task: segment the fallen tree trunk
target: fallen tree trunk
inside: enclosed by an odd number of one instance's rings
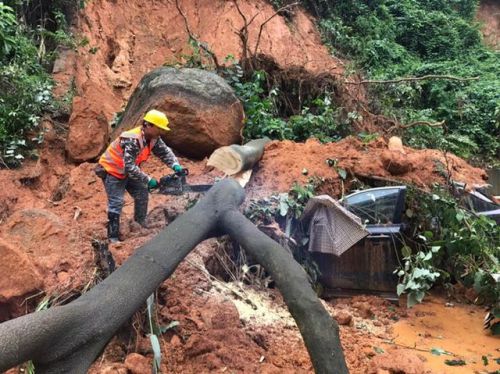
[[[230,176],[246,170],[250,169],[259,161],[263,154],[265,145],[271,140],[267,137],[265,138],[252,140],[244,145],[232,145],[219,148],[214,151],[208,160],[207,165],[215,167]]]
[[[281,247],[256,229],[254,225],[240,214],[237,209],[244,199],[243,189],[233,180],[223,180],[216,185],[191,209],[179,217],[154,238],[138,250],[118,269],[96,287],[69,304],[34,313],[0,324],[0,372],[32,359],[38,373],[85,373],[120,326],[126,322],[144,303],[149,295],[166,279],[170,276],[181,261],[198,243],[210,237],[228,233],[241,242],[272,275],[283,294],[284,299],[299,327],[317,373],[348,373],[340,343],[337,325],[324,308],[310,286],[304,271]]]
[[[263,265],[270,274],[282,294],[290,312],[298,326],[314,366],[316,373],[348,373],[339,339],[339,329],[337,324],[326,311],[315,293],[312,289],[305,271],[284,248],[263,233],[250,221],[238,211],[232,210],[226,212],[222,217],[222,225],[230,236],[245,248],[259,264]]]

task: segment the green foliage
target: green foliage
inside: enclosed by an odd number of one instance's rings
[[[280,117],[277,109],[276,100],[279,94],[279,89],[275,87],[270,89],[266,89],[267,77],[265,71],[255,71],[249,79],[245,79],[242,69],[238,64],[233,64],[231,68],[227,69],[225,74],[227,80],[235,90],[236,93],[243,103],[246,115],[246,121],[244,129],[244,136],[248,139],[260,138],[266,136],[272,139],[302,141],[314,137],[323,142],[337,141],[347,133],[347,129],[350,123],[360,117],[357,113],[349,113],[346,119],[342,119],[342,108],[334,108],[328,93],[312,100],[302,108],[300,114],[285,118]]]
[[[477,25],[473,20],[478,2],[474,0],[457,0],[453,1],[437,0],[420,1],[414,0],[378,0],[369,2],[340,0],[331,5],[322,0],[306,0],[305,5],[321,17],[319,24],[324,40],[336,53],[354,60],[367,74],[370,78],[384,80],[408,76],[441,75],[452,75],[458,77],[479,77],[474,81],[464,81],[432,79],[423,81],[372,86],[373,108],[404,123],[419,121],[435,122],[445,120],[446,129],[420,127],[410,127],[404,134],[404,139],[409,145],[419,147],[433,147],[449,150],[461,156],[468,158],[478,155],[487,160],[497,157],[499,149],[500,129],[500,79],[498,73],[499,53],[489,50],[481,44],[481,36]]]
[[[0,58],[0,156],[3,166],[17,166],[29,154],[34,144],[40,143],[43,139],[38,127],[41,112],[49,103],[51,99],[51,80],[38,61],[37,49],[31,40],[22,33],[22,27],[16,23],[9,22],[5,27],[5,23],[1,23],[0,34],[4,35],[4,44],[3,53]],[[14,41],[6,48],[5,40]],[[9,7],[2,5],[4,14]]]
[[[39,35],[43,38],[47,39],[47,43],[53,45],[58,45],[67,47],[71,48],[75,48],[79,45],[84,46],[88,43],[88,39],[83,39],[78,43],[73,35],[69,29],[65,15],[59,9],[55,9],[53,13],[53,20],[56,25],[55,31],[51,31],[41,26],[38,27],[37,31]],[[51,60],[55,59],[56,55],[55,53],[46,56]]]
[[[284,193],[257,200],[252,200],[244,212],[245,216],[249,219],[256,225],[268,225],[277,222],[283,226],[286,237],[291,238],[295,235],[292,229],[294,222],[301,216],[306,205],[310,198],[314,196],[315,191],[323,181],[321,178],[310,178],[307,184],[303,185],[295,183],[288,193]],[[294,257],[301,265],[307,273],[314,288],[319,292],[321,286],[318,284],[320,272],[318,266],[313,260],[305,248],[307,240],[297,243],[293,240],[294,246],[290,249]],[[288,246],[287,242],[282,245]]]
[[[395,271],[401,280],[397,287],[397,292],[398,296],[404,293],[408,293],[407,302],[408,307],[411,307],[423,300],[425,293],[434,285],[440,274],[434,266],[432,261],[433,255],[440,250],[440,246],[433,246],[430,250],[424,251],[419,251],[413,255],[411,249],[407,246],[403,246],[403,259],[404,265]]]
[[[15,28],[16,23],[16,19],[14,11],[11,7],[7,6],[2,2],[0,2],[0,57],[2,58],[10,52],[16,42],[13,36]]]
[[[421,301],[428,289],[439,279],[460,282],[467,287],[474,287],[479,296],[479,302],[490,303],[500,299],[500,285],[495,281],[493,274],[500,272],[499,260],[500,256],[500,229],[495,222],[483,216],[476,216],[472,213],[460,207],[456,199],[451,196],[441,188],[436,187],[434,193],[430,194],[411,189],[409,191],[407,216],[410,222],[410,226],[416,230],[412,235],[418,237],[415,254],[406,245],[403,249],[403,263],[397,273],[401,280],[398,286],[398,293],[409,292],[409,297],[408,301],[409,305]]]
[[[66,19],[62,9],[73,6],[72,2],[61,0],[50,4],[50,12],[40,10],[39,20],[32,17],[39,12],[33,10],[31,2],[21,1],[11,1],[15,9],[0,2],[0,167],[19,166],[25,157],[36,157],[36,146],[43,141],[43,134],[39,126],[42,113],[49,110],[57,111],[68,107],[67,99],[71,98],[72,92],[68,93],[68,97],[58,103],[53,101],[51,90],[52,82],[50,77],[45,68],[50,67],[56,55],[54,51],[59,44],[75,48],[77,43],[69,31]],[[52,31],[45,28],[46,23],[54,26]]]
[[[188,41],[188,44],[192,52],[188,54],[183,54],[180,56],[184,61],[182,64],[176,61],[174,62],[166,62],[163,66],[171,66],[179,68],[181,67],[190,68],[197,68],[209,70],[214,70],[216,66],[214,60],[213,55],[209,48],[207,44],[194,38],[190,37]]]
[[[290,219],[296,219],[300,217],[309,199],[314,196],[314,192],[321,181],[320,179],[310,178],[306,185],[294,184],[288,193],[283,193],[254,201],[251,201],[244,213],[246,217],[256,224],[270,224],[278,218],[282,217]]]

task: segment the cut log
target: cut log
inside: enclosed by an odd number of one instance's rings
[[[240,172],[251,169],[261,158],[266,144],[271,141],[267,137],[265,138],[252,140],[244,145],[232,145],[219,148],[214,151],[210,157],[207,163],[208,166],[212,166],[231,176]]]
[[[30,314],[0,324],[0,373],[27,360],[33,360],[38,374],[55,373],[85,373],[120,326],[126,322],[144,303],[149,295],[166,279],[170,276],[181,261],[198,243],[210,237],[228,233],[249,250],[274,278],[292,315],[295,319],[303,336],[314,367],[317,373],[348,373],[340,343],[338,326],[322,305],[308,282],[305,272],[279,245],[257,230],[255,226],[236,210],[244,198],[244,191],[234,180],[225,179],[212,188],[195,206],[174,221],[154,238],[136,251],[125,263],[102,282],[88,292],[69,304]]]

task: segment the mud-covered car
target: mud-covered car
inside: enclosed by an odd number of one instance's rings
[[[341,255],[337,256],[312,251],[311,254],[321,272],[320,280],[325,287],[326,293],[335,296],[344,296],[360,293],[373,293],[389,299],[397,300],[396,288],[398,280],[393,270],[399,266],[398,256],[400,256],[402,245],[403,217],[405,209],[406,186],[393,186],[367,189],[350,194],[341,200],[343,206],[360,218],[369,234]],[[466,192],[464,188],[460,193],[460,200],[463,207],[478,215],[484,215],[498,222],[500,217],[500,206],[479,189]]]

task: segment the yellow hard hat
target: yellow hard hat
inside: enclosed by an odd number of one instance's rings
[[[147,112],[144,117],[143,120],[156,126],[164,130],[169,131],[170,131],[169,125],[169,121],[167,117],[164,113],[154,109],[152,109]]]

